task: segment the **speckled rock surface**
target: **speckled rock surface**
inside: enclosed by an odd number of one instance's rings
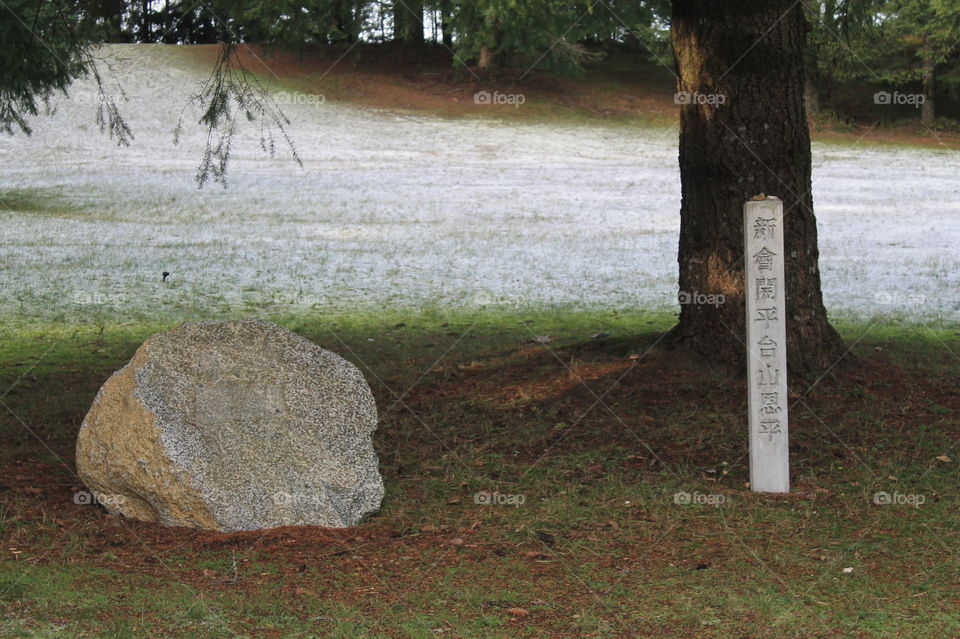
[[[380,507],[384,489],[371,439],[378,418],[372,393],[359,370],[344,359],[273,323],[258,320],[191,322],[148,338],[125,367],[113,374],[101,388],[80,429],[77,446],[78,475],[109,510],[140,520],[225,531],[249,530],[287,525],[351,526]]]

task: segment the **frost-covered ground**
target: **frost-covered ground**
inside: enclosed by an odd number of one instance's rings
[[[169,47],[113,46],[105,52],[130,101],[121,106],[137,138],[130,148],[117,148],[95,130],[90,83],[79,82],[54,116],[35,119],[35,135],[0,138],[0,214],[2,218],[0,302],[5,319],[65,319],[101,316],[208,317],[302,308],[337,311],[394,306],[440,305],[675,309],[679,188],[675,130],[515,125],[491,121],[454,121],[357,109],[299,96],[283,107],[293,122],[289,130],[305,163],[302,170],[281,153],[273,160],[262,155],[255,127],[242,130],[233,153],[229,190],[212,184],[199,192],[192,178],[204,145],[194,111],[187,109],[187,132],[179,147],[172,144],[173,130],[187,98],[210,71]],[[960,152],[818,144],[814,149],[814,192],[820,226],[824,294],[831,314],[867,318],[880,314],[924,321],[957,321],[960,275]],[[172,272],[169,283],[161,283],[161,271]]]

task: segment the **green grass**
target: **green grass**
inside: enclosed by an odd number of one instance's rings
[[[257,538],[223,537],[223,544],[142,524],[111,520],[98,508],[73,505],[72,447],[77,428],[98,387],[147,336],[170,325],[161,323],[50,324],[7,328],[0,343],[0,391],[9,410],[0,419],[0,466],[11,471],[0,478],[0,636],[23,637],[576,637],[947,637],[960,635],[958,536],[958,420],[950,394],[960,372],[958,329],[863,323],[839,326],[865,367],[860,377],[825,379],[795,407],[791,452],[796,493],[787,499],[757,495],[744,489],[746,433],[737,383],[718,373],[691,374],[672,382],[642,368],[603,398],[609,411],[578,383],[561,384],[573,368],[599,396],[623,371],[590,377],[590,372],[648,349],[673,318],[640,312],[490,311],[459,315],[436,308],[418,311],[271,318],[358,363],[374,389],[383,422],[375,437],[387,490],[381,513],[334,540],[306,541],[291,533],[269,551]],[[481,489],[525,497],[520,507],[475,505],[473,495]],[[901,366],[906,380],[928,380],[930,392],[868,372],[876,364]],[[925,496],[923,505],[876,505],[873,496],[879,492]],[[723,496],[722,505],[677,504],[677,493]],[[520,345],[530,335],[554,335],[550,350]],[[716,468],[719,481],[708,481],[700,468]],[[596,330],[612,333],[606,340],[589,339]],[[524,392],[495,395],[512,384]]]
[[[53,187],[49,188],[27,188],[9,189],[0,194],[0,208],[3,212],[12,211],[38,216],[60,218],[74,220],[91,220],[104,221],[117,219],[102,210],[93,199],[86,194],[82,196],[85,204],[78,204],[78,194],[70,192],[62,188]]]

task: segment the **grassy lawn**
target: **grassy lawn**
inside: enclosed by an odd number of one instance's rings
[[[792,380],[791,435],[793,494],[775,497],[748,491],[745,382],[722,371],[705,370],[658,348],[658,338],[674,319],[668,314],[568,310],[453,312],[428,310],[357,315],[268,317],[357,363],[372,386],[382,419],[375,440],[387,489],[382,511],[355,529],[291,528],[231,534],[164,528],[114,517],[98,506],[76,505],[73,447],[80,423],[97,390],[148,335],[171,325],[112,322],[7,326],[0,342],[0,578],[0,636],[5,637],[916,637],[960,637],[960,575],[958,517],[960,329],[865,323],[839,326],[855,355],[822,379]],[[476,504],[479,491],[493,492],[502,504]],[[876,504],[877,492],[903,503]]]

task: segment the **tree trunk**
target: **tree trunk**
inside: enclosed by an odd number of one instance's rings
[[[932,125],[935,119],[935,63],[928,55],[924,60],[925,71],[922,80],[924,100],[921,106],[921,121],[925,124]]]
[[[813,72],[809,70],[805,72],[804,87],[804,97],[806,113],[811,116],[819,115],[820,109],[819,90]]]
[[[804,52],[804,102],[807,114],[811,119],[821,112],[819,91],[821,80],[818,70],[819,50],[817,46],[806,46]],[[805,26],[804,27],[807,34],[814,30],[813,23],[820,21],[820,11],[821,3],[810,4],[803,2]],[[828,15],[834,15],[835,9],[829,4],[825,9]]]
[[[408,44],[420,45],[424,43],[423,0],[399,0],[394,4],[395,40]]]
[[[478,65],[479,69],[483,71],[487,71],[491,69],[493,65],[493,61],[494,57],[492,48],[488,46],[483,46],[480,50]]]
[[[339,33],[338,40],[351,44],[356,42],[357,36],[356,19],[354,15],[355,8],[353,0],[340,0],[334,5],[336,28]]]
[[[788,358],[791,372],[801,374],[826,370],[846,353],[842,340],[829,323],[821,295],[816,226],[812,203],[810,138],[804,108],[803,50],[806,31],[802,6],[792,0],[673,0],[672,41],[679,77],[679,91],[690,97],[681,106],[679,154],[682,194],[679,252],[679,288],[685,293],[723,293],[725,304],[682,304],[679,322],[667,339],[704,356],[711,362],[745,370],[744,259],[742,212],[744,202],[758,193],[778,196],[784,204]]]
[[[444,47],[452,50],[453,46],[453,30],[452,26],[453,16],[452,0],[443,0],[440,5],[441,19],[442,42]]]
[[[141,12],[139,29],[140,31],[140,43],[147,43],[152,42],[150,6],[150,0],[142,0],[141,5]]]

